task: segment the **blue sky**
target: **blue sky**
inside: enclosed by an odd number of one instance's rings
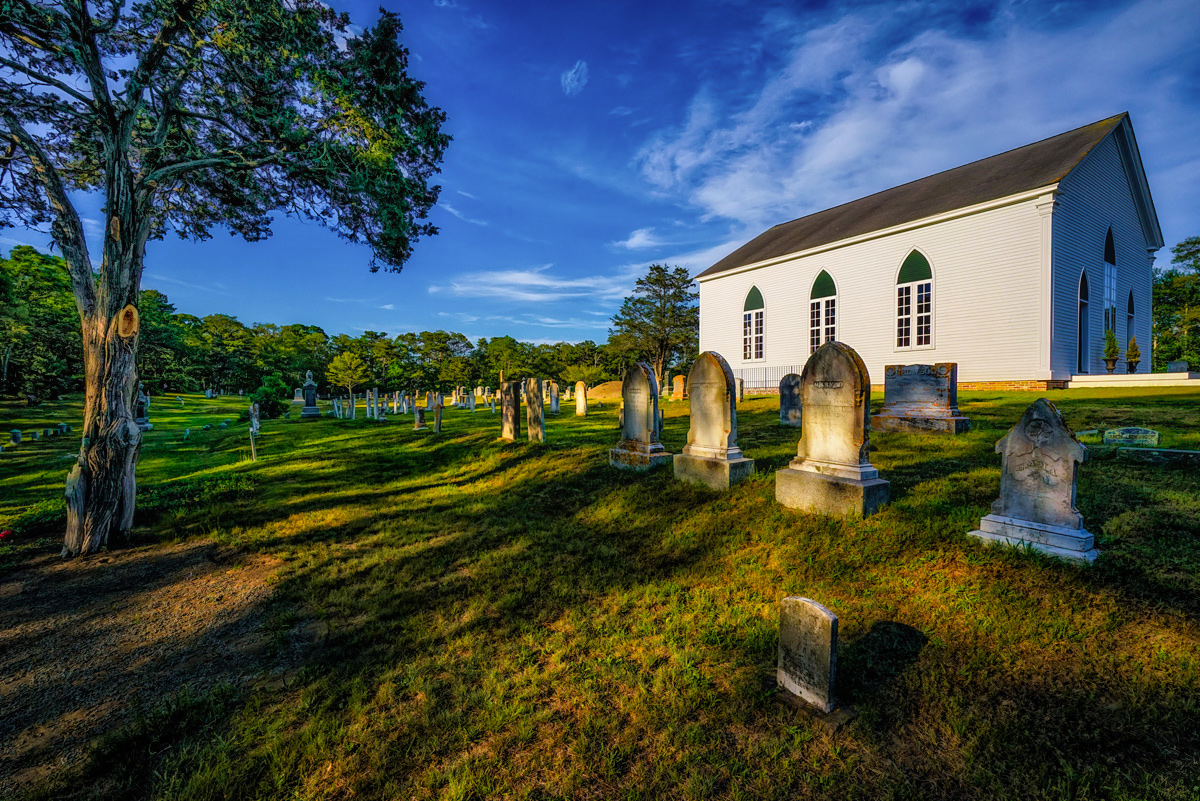
[[[318,226],[280,219],[270,241],[250,244],[220,233],[206,243],[186,243],[172,237],[149,245],[142,287],[162,290],[184,313],[231,313],[245,322],[312,323],[330,332],[457,330],[473,338],[508,334],[531,342],[606,340],[609,319],[647,264],[658,261],[700,271],[769,226],[1129,110],[1168,246],[1200,232],[1200,11],[1194,0],[1144,2],[795,4],[753,2],[635,3],[491,3],[480,0],[424,0],[384,5],[401,13],[414,76],[426,82],[426,99],[446,110],[452,141],[443,166],[441,202],[430,214],[442,233],[422,241],[401,274],[369,273],[370,254]],[[334,5],[362,25],[377,17],[378,0]],[[0,242],[46,243],[37,233],[8,230]],[[83,201],[84,216],[99,217],[95,202]]]

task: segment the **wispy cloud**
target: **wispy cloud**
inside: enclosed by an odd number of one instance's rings
[[[394,304],[389,303],[381,306],[378,308],[385,310],[394,310]]]
[[[1142,0],[1115,12],[1048,26],[1020,6],[998,15],[980,32],[922,25],[918,6],[897,6],[884,14],[861,9],[814,26],[806,18],[772,19],[772,29],[763,31],[786,52],[782,68],[732,85],[700,87],[677,126],[652,134],[634,159],[646,180],[670,195],[684,195],[708,218],[721,218],[755,230],[1055,134],[1129,108],[1172,136],[1153,140],[1168,161],[1200,135],[1200,115],[1180,111],[1193,108],[1170,66],[1200,35],[1200,19],[1193,0]],[[1138,127],[1144,154],[1147,149],[1147,128]]]
[[[628,116],[634,113],[634,109],[624,106],[618,106],[609,111],[609,114],[615,116]]]
[[[474,225],[485,226],[489,225],[487,221],[471,218],[467,216],[449,204],[443,202],[438,204],[438,207],[443,209],[463,221]]]
[[[458,194],[473,200],[476,199],[476,196],[468,192],[461,190],[455,190]]]
[[[579,94],[587,84],[588,80],[588,67],[586,61],[580,60],[570,69],[561,73],[561,84],[564,94],[568,96],[573,96]]]
[[[625,240],[612,243],[615,246],[630,249],[639,249],[659,247],[667,243],[653,234],[653,228],[642,228],[636,230]]]
[[[485,321],[494,322],[504,322],[519,326],[530,326],[563,329],[573,329],[582,328],[604,330],[609,327],[607,322],[601,322],[576,318],[561,319],[550,317],[528,314],[520,316],[498,315],[491,315],[484,318]]]
[[[535,268],[471,272],[457,276],[445,285],[433,285],[429,287],[429,293],[443,293],[458,297],[488,298],[518,302],[547,302],[583,298],[612,301],[621,299],[632,289],[635,279],[643,271],[643,265],[631,265],[614,270],[611,274],[576,277],[565,277],[550,272],[551,264]]]
[[[460,312],[438,312],[438,316],[448,318],[454,319],[460,322],[471,323],[478,321],[481,316]]]
[[[204,285],[189,282],[156,273],[148,272],[142,274],[159,282],[163,282],[177,285],[197,290],[219,294],[229,294],[225,289],[224,285],[220,284],[212,285]]]

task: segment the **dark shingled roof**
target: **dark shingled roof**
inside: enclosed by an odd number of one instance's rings
[[[1122,114],[1034,143],[877,193],[845,204],[775,226],[736,250],[697,276],[703,277],[939,214],[1009,196],[1059,182],[1111,131],[1128,115]]]

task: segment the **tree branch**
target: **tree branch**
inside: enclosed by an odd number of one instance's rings
[[[32,69],[27,66],[4,57],[0,55],[0,66],[5,66],[17,72],[24,74],[48,87],[56,89],[72,97],[90,107],[92,102],[91,98],[57,79]]]
[[[146,177],[143,183],[149,186],[161,185],[165,180],[180,173],[216,166],[222,166],[229,169],[250,170],[278,162],[282,152],[278,152],[259,159],[246,159],[244,155],[237,151],[233,151],[220,156],[215,156],[168,164],[155,170]]]
[[[12,112],[6,109],[0,112],[14,140],[29,159],[57,216],[53,228],[53,236],[66,258],[80,315],[85,318],[94,309],[96,288],[85,236],[80,219],[55,168],[38,142],[23,126]]]

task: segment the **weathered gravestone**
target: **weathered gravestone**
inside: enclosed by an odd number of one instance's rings
[[[317,404],[317,384],[313,378],[312,371],[306,371],[305,381],[302,388],[303,392],[304,405],[301,412],[301,419],[319,419],[320,413]]]
[[[674,377],[672,387],[672,400],[681,400],[686,397],[686,390],[685,377],[681,374]]]
[[[1105,445],[1152,447],[1158,447],[1160,437],[1159,432],[1151,429],[1133,427],[1105,430],[1103,441]]]
[[[295,404],[300,403],[304,403],[303,387],[299,387],[295,389],[293,400],[292,403]],[[206,397],[210,397],[207,392],[206,390]]]
[[[469,394],[467,401],[467,406],[472,413],[476,413],[477,400],[477,396],[474,394]]]
[[[979,527],[969,535],[986,541],[1029,547],[1064,559],[1086,562],[1094,561],[1098,555],[1093,536],[1084,529],[1082,516],[1075,507],[1077,466],[1087,459],[1087,448],[1078,442],[1054,405],[1043,397],[1028,407],[1017,424],[994,447],[1002,456],[1000,498],[992,504],[992,513],[981,519]]]
[[[884,405],[878,414],[871,418],[872,429],[914,432],[964,433],[969,430],[969,421],[957,408],[957,363],[939,363],[930,365],[889,365],[885,367],[885,396]]]
[[[575,402],[576,410],[575,412],[577,417],[587,417],[587,384],[583,381],[578,381],[575,386]]]
[[[744,398],[744,380],[740,377],[735,378],[736,388],[736,401],[741,402]]]
[[[675,478],[702,484],[718,490],[727,488],[755,473],[754,460],[745,458],[737,443],[737,415],[733,372],[725,359],[715,352],[708,351],[701,354],[693,365],[687,379],[687,392],[690,399],[690,426],[684,452],[674,455],[673,466]]]
[[[527,435],[530,442],[543,442],[545,438],[544,427],[544,413],[542,380],[538,378],[527,378],[525,382],[526,412]]]
[[[260,419],[260,413],[259,404],[255,403],[251,403],[249,406],[249,425],[251,433],[255,435],[259,434],[261,430]]]
[[[413,430],[427,430],[424,407],[414,407],[414,423]]]
[[[1189,372],[1189,362],[1186,360],[1176,360],[1168,363],[1167,368],[1167,372],[1172,373],[1180,372],[1185,373]]]
[[[520,421],[519,416],[520,408],[518,382],[514,381],[501,382],[499,391],[501,407],[501,438],[508,441],[514,441],[520,435]]]
[[[794,373],[789,373],[782,378],[779,385],[780,407],[780,425],[798,427],[802,425],[802,410],[801,377]]]
[[[836,707],[835,692],[837,653],[838,619],[829,609],[810,599],[792,596],[784,598],[780,603],[780,627],[777,678],[778,685],[788,694],[816,707],[827,714]]]
[[[559,387],[557,382],[550,382],[549,388],[550,404],[549,413],[556,415],[560,413],[560,400]]]
[[[442,429],[442,421],[444,406],[439,402],[434,409],[434,433],[441,433]]]
[[[888,501],[891,483],[878,477],[878,471],[868,462],[870,381],[866,366],[855,351],[843,343],[830,340],[808,358],[801,377],[803,413],[801,437],[797,456],[788,467],[776,472],[776,500],[789,508],[832,515],[868,516]]]
[[[639,362],[627,370],[622,381],[622,393],[624,412],[621,429],[623,438],[610,453],[610,465],[622,469],[642,471],[670,463],[671,457],[659,442],[658,389],[656,379],[650,366]]]

